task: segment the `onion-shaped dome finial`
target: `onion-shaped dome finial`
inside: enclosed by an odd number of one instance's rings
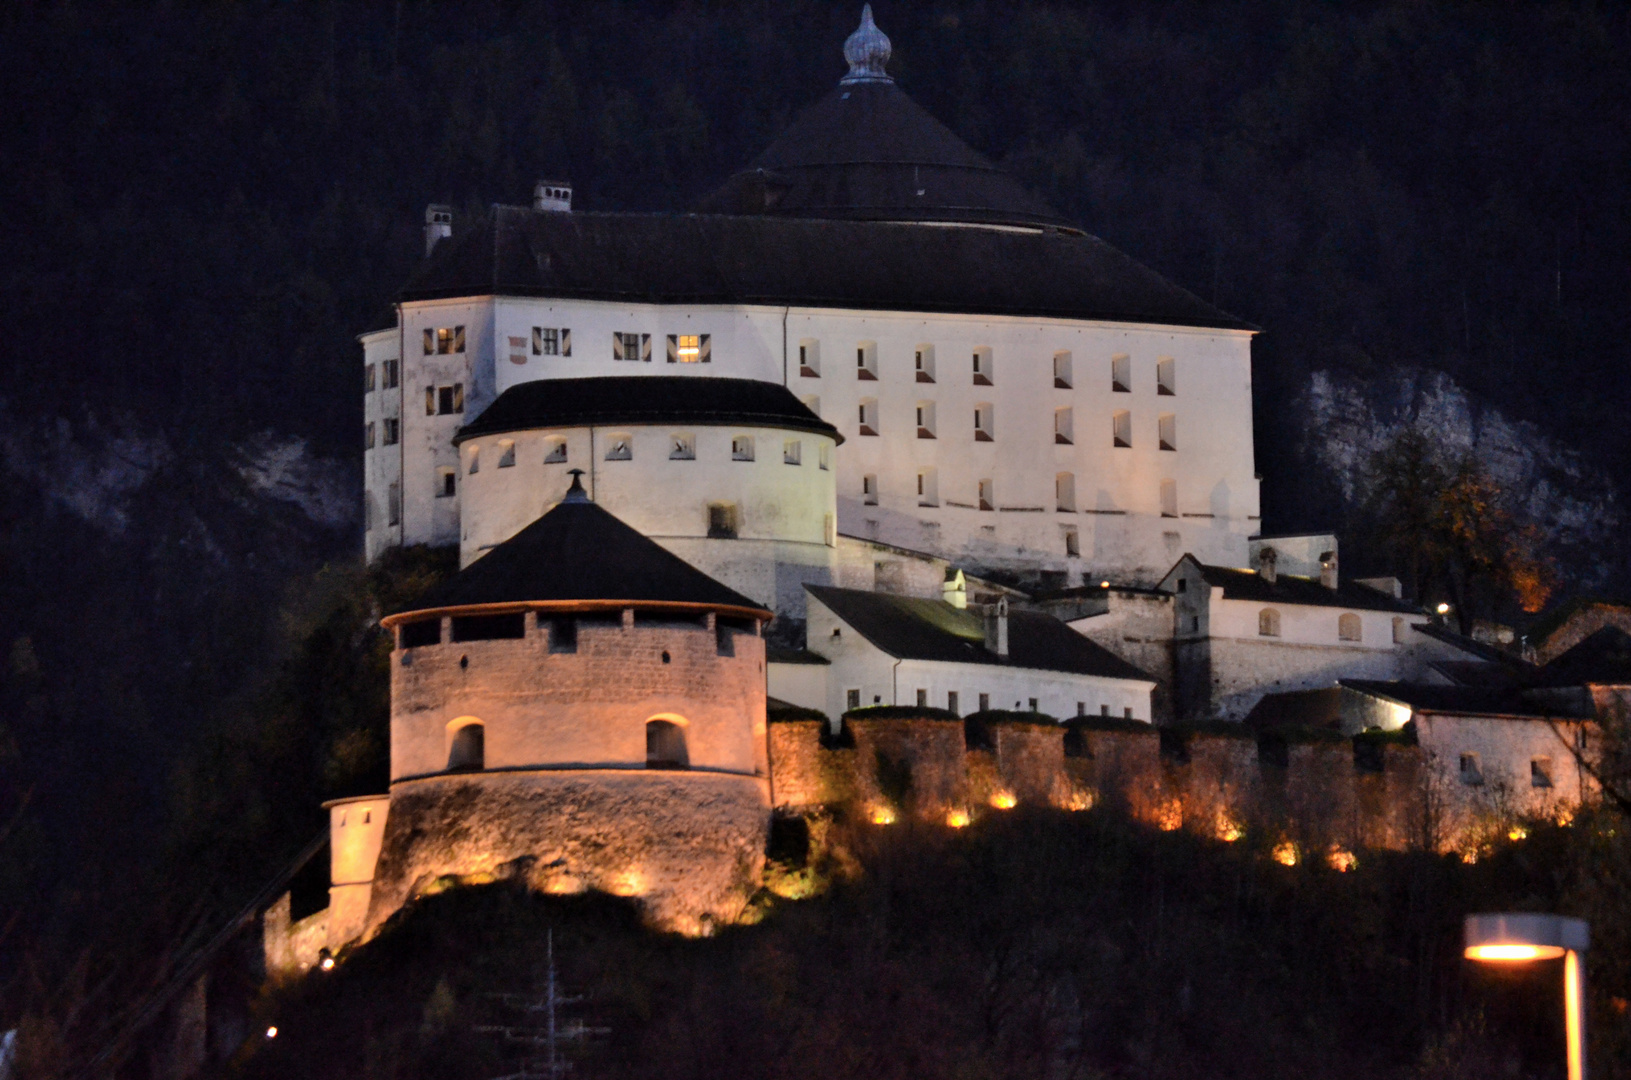
[[[891,44],[888,38],[875,24],[870,4],[863,5],[860,25],[847,39],[844,46],[844,56],[850,67],[849,73],[841,80],[841,85],[864,82],[890,82],[894,81],[884,72],[891,55]]]

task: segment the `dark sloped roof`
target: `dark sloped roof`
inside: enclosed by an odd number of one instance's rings
[[[455,443],[477,436],[536,428],[612,424],[679,424],[709,426],[761,426],[813,432],[842,440],[835,428],[815,415],[784,386],[751,380],[687,376],[657,375],[540,380],[519,384],[507,390],[456,435]]]
[[[490,294],[658,303],[783,305],[1092,319],[1247,330],[1255,328],[1215,308],[1095,237],[1050,230],[1040,233],[858,221],[823,221],[761,217],[553,212],[497,205],[489,216],[437,247],[398,295],[404,301]]]
[[[1518,656],[1487,642],[1482,642],[1437,623],[1425,622],[1414,624],[1415,631],[1450,645],[1467,654],[1479,657],[1486,661],[1503,665],[1516,671],[1525,672],[1531,670],[1533,666]]]
[[[841,84],[776,138],[749,166],[701,204],[702,211],[794,217],[972,222],[1018,225],[1067,225],[1059,213],[968,145],[888,80]]]
[[[1631,636],[1616,626],[1607,626],[1593,633],[1541,668],[1532,685],[1543,687],[1581,686],[1589,684],[1631,685]]]
[[[1350,582],[1342,582],[1337,589],[1328,589],[1317,580],[1281,574],[1271,583],[1254,571],[1199,564],[1208,585],[1223,587],[1225,599],[1244,600],[1269,604],[1332,607],[1394,612],[1421,615],[1420,610],[1407,602],[1395,599],[1386,593]]]
[[[1487,660],[1468,661],[1433,661],[1429,666],[1457,685],[1492,688],[1513,688],[1523,684],[1522,671],[1518,666]]]
[[[806,584],[805,589],[879,649],[899,659],[988,664],[1115,678],[1153,681],[1152,677],[1077,633],[1058,620],[1042,613],[1015,611],[1009,613],[1009,657],[1004,661],[984,647],[984,626],[981,614],[940,601]]]
[[[536,601],[582,601],[675,602],[709,606],[756,609],[770,614],[765,606],[735,592],[656,544],[599,506],[581,497],[570,496],[549,512],[418,600],[410,610],[417,611],[454,607]]]
[[[1431,712],[1537,717],[1562,715],[1559,710],[1526,701],[1519,690],[1511,688],[1456,686],[1388,681],[1343,679],[1338,684],[1344,688],[1398,702],[1416,710]]]
[[[1340,687],[1333,686],[1315,689],[1272,693],[1264,695],[1243,720],[1244,726],[1257,731],[1291,728],[1322,728],[1337,729],[1341,728]]]

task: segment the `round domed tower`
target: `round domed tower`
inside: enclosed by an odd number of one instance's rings
[[[397,637],[392,659],[390,802],[366,920],[370,929],[437,880],[513,878],[548,892],[595,890],[640,897],[657,923],[692,932],[739,913],[762,856],[768,820],[763,626],[772,613],[672,555],[591,501],[576,477],[560,505],[450,579],[414,607],[382,620]]]

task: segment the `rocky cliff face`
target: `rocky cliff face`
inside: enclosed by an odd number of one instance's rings
[[[1580,451],[1542,433],[1534,424],[1510,419],[1502,411],[1479,400],[1445,373],[1410,366],[1364,381],[1332,371],[1313,372],[1295,404],[1302,434],[1299,452],[1304,461],[1329,473],[1351,518],[1366,498],[1365,463],[1402,431],[1416,429],[1443,447],[1448,460],[1471,454],[1509,497],[1512,513],[1521,524],[1535,524],[1548,540],[1548,551],[1569,587],[1592,590],[1613,587],[1624,571],[1616,541],[1623,524],[1622,497],[1614,481],[1587,461]]]

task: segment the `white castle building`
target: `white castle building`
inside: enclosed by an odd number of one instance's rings
[[[456,234],[444,207],[427,214],[427,261],[397,297],[397,325],[362,337],[367,380],[367,555],[402,544],[459,544],[465,564],[536,518],[567,489],[566,469],[583,466],[593,497],[671,550],[791,619],[803,619],[803,584],[834,584],[841,543],[876,544],[1068,585],[1100,580],[1153,585],[1187,551],[1209,565],[1242,566],[1260,517],[1252,438],[1250,343],[1253,330],[1067,222],[913,103],[885,72],[891,46],[867,15],[844,47],[850,70],[835,89],[692,214],[573,212],[569,184],[540,183],[532,207],[501,206]]]

